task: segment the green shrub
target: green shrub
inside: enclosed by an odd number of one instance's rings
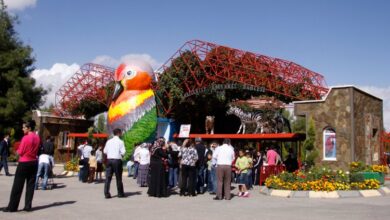
[[[350,182],[364,182],[364,175],[361,173],[351,173],[350,176]]]

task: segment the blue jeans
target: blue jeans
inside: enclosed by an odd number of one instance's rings
[[[38,189],[38,184],[39,176],[41,176],[42,169],[44,170],[42,186],[42,189],[46,189],[47,184],[48,180],[49,171],[50,167],[50,165],[46,163],[39,163],[38,168],[37,174],[36,176],[35,189]]]
[[[133,171],[134,165],[130,166],[127,166],[128,173],[128,177],[132,176],[133,175]]]
[[[216,167],[214,166],[212,166],[210,172],[208,176],[208,191],[211,193],[216,193],[217,187],[217,182],[216,171]]]
[[[136,179],[138,175],[138,173],[139,163],[137,162],[135,162],[133,166],[134,168],[134,172],[133,179]]]
[[[253,185],[252,170],[253,169],[248,169],[247,176],[247,183],[246,185],[248,189],[251,189]]]
[[[180,168],[176,167],[177,168],[170,167],[169,170],[169,187],[176,187],[178,183],[178,169]]]
[[[206,171],[204,166],[199,166],[201,167],[198,167],[196,171],[197,173],[196,187],[196,191],[199,193],[203,193],[204,191],[204,185],[205,181],[204,177],[205,175],[205,171]]]
[[[0,173],[2,169],[4,166],[5,174],[9,174],[8,166],[7,161],[7,156],[1,156],[0,167]]]

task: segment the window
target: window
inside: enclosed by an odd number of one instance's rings
[[[62,132],[62,142],[60,146],[62,147],[60,148],[67,148],[70,146],[66,145],[69,143],[67,143],[68,141],[68,137],[69,131],[66,131]]]
[[[325,128],[323,132],[323,160],[334,161],[336,161],[337,160],[336,155],[337,150],[336,146],[336,132],[331,128]]]

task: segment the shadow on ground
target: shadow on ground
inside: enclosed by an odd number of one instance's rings
[[[124,195],[125,198],[128,197],[136,195],[142,195],[142,192],[140,191],[136,191],[138,192],[125,192]],[[113,196],[113,198],[116,197],[118,196]]]
[[[32,211],[35,211],[48,208],[59,206],[67,205],[76,203],[76,201],[66,201],[62,202],[55,202],[47,205],[37,206],[32,208]]]
[[[62,202],[56,202],[46,205],[39,206],[33,207],[31,211],[35,211],[48,208],[59,206],[71,204],[73,204],[77,201],[66,201]],[[1,207],[1,211],[2,211],[7,207],[3,207],[2,209]]]

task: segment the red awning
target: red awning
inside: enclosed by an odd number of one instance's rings
[[[199,137],[203,139],[222,139],[226,138],[233,139],[247,139],[268,140],[305,140],[306,135],[305,134],[295,133],[273,133],[271,134],[191,134],[190,133],[189,138],[194,138]],[[175,138],[179,138],[177,133],[172,136]]]
[[[69,132],[68,137],[73,137],[88,138],[89,134],[88,136],[88,133],[70,133]],[[108,138],[108,134],[102,133],[97,133],[92,135],[94,136],[92,137],[97,138]]]

